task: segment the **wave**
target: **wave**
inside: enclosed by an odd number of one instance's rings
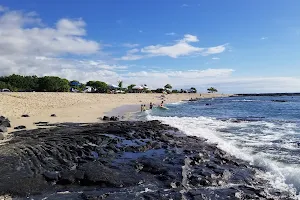
[[[241,100],[231,100],[234,102],[260,102],[263,100],[250,100],[245,99]]]
[[[285,154],[286,153],[295,149],[298,155],[300,153],[299,149],[293,140],[281,140],[288,134],[289,136],[295,134],[295,124],[276,124],[269,122],[257,121],[249,123],[250,122],[244,122],[236,123],[229,121],[223,121],[208,117],[161,117],[148,115],[147,120],[159,120],[183,131],[188,135],[200,137],[207,139],[211,143],[217,144],[217,147],[240,159],[246,160],[251,164],[257,166],[266,170],[268,172],[259,174],[260,176],[269,180],[273,187],[296,194],[300,191],[300,163],[292,164],[280,162],[280,158],[287,158],[286,155],[277,155],[282,148],[286,148]],[[276,156],[278,157],[276,161]]]

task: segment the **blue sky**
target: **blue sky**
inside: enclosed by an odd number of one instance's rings
[[[154,88],[170,83],[177,88],[184,88],[195,86],[201,91],[210,86],[218,87],[221,92],[227,93],[250,92],[300,92],[300,30],[300,1],[296,0],[283,1],[275,0],[253,0],[249,1],[231,0],[225,1],[205,0],[143,0],[105,0],[101,1],[91,0],[67,0],[63,1],[55,0],[29,0],[21,2],[16,0],[1,0],[0,5],[0,27],[2,38],[0,56],[1,76],[13,73],[63,76],[69,79],[77,79],[83,81],[92,79],[115,83],[119,80],[123,80],[127,84],[142,84],[146,83]]]

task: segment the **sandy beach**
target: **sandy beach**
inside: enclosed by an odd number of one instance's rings
[[[0,93],[0,114],[8,118],[11,122],[12,127],[7,131],[9,132],[13,131],[13,127],[24,125],[28,129],[36,128],[33,122],[45,121],[50,123],[73,122],[80,122],[85,123],[100,122],[99,117],[101,117],[113,109],[123,105],[136,105],[144,104],[148,107],[150,102],[152,102],[157,105],[161,102],[161,94],[114,94],[68,93]],[[187,100],[191,98],[209,98],[223,96],[227,95],[215,94],[191,94],[169,94],[165,96],[165,103],[169,103],[178,102],[183,100]],[[27,113],[30,117],[25,118],[20,116]],[[54,114],[58,117],[51,117],[50,114]],[[136,110],[131,111],[138,111],[138,106],[137,105]]]

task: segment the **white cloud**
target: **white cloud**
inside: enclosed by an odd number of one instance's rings
[[[227,44],[214,47],[204,48],[194,46],[189,43],[194,43],[199,41],[200,40],[196,36],[189,34],[185,34],[183,39],[176,41],[176,43],[172,45],[153,45],[144,47],[140,49],[140,53],[139,54],[129,53],[127,51],[127,55],[126,55],[118,59],[121,60],[136,60],[149,57],[162,56],[167,56],[173,58],[177,58],[181,56],[185,56],[194,55],[200,54],[204,56],[221,53],[225,51],[226,47]]]
[[[55,28],[40,26],[42,20],[32,13],[24,13],[16,11],[8,11],[0,15],[0,27],[1,31],[0,50],[0,55],[10,55],[14,54],[29,55],[40,55],[55,56],[67,54],[75,54],[80,55],[97,53],[100,47],[98,43],[94,41],[84,39],[83,37],[86,33],[84,28],[85,24],[81,19],[78,20],[62,19],[58,21]],[[29,24],[31,28],[27,28]]]
[[[139,44],[133,43],[125,43],[121,45],[128,48],[134,48],[139,46]]]
[[[267,40],[269,38],[267,37],[262,37],[259,39],[263,40]]]
[[[171,32],[169,33],[165,33],[165,35],[169,36],[173,36],[177,34],[175,32]]]
[[[216,57],[211,58],[214,60],[219,60],[221,58]]]
[[[190,34],[185,34],[183,39],[179,41],[183,43],[194,42],[198,42],[199,41],[197,37],[198,36],[194,36]]]
[[[188,7],[190,5],[186,4],[182,4],[181,7]]]
[[[139,33],[143,33],[143,30],[139,30]]]
[[[205,51],[201,54],[205,56],[209,55],[216,54],[217,54],[221,53],[225,51],[226,47],[227,44],[223,45],[221,45],[214,47],[210,47],[204,50]]]
[[[23,13],[25,12],[10,10],[1,6],[0,19],[0,75],[9,75],[13,73],[25,75],[36,75],[40,76],[47,75],[54,75],[74,79],[97,79],[110,80],[111,77],[118,77],[117,71],[126,70],[128,66],[113,64],[108,64],[100,60],[90,59],[86,58],[90,56],[101,56],[100,45],[98,42],[83,38],[87,34],[85,29],[86,23],[81,19],[59,19],[54,27],[43,25],[42,21],[35,12]],[[85,59],[74,58],[70,59],[64,57],[69,56],[85,56]]]

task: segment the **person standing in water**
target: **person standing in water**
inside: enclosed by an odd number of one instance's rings
[[[143,107],[142,111],[146,111],[146,105],[143,105]]]
[[[149,108],[152,109],[153,107],[153,105],[151,101],[150,104]]]
[[[160,105],[160,107],[164,107],[163,106],[164,101],[162,101]]]

